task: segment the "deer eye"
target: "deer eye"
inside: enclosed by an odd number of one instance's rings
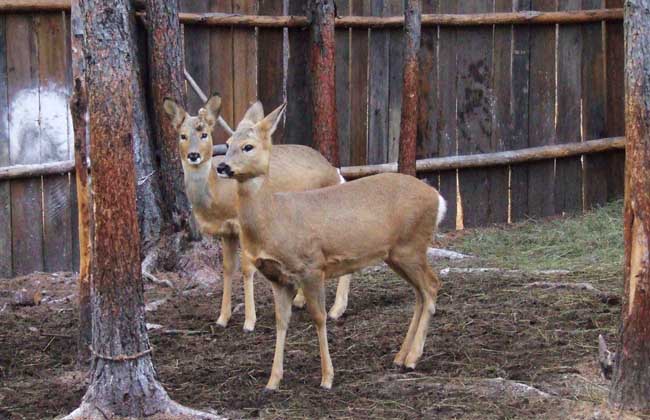
[[[254,146],[250,144],[245,145],[242,149],[245,152],[249,152],[254,149]]]
[[[185,134],[181,134],[180,137],[181,140],[187,140],[187,136]]]
[[[201,139],[206,139],[208,136],[208,134],[204,132],[204,133],[201,134]]]

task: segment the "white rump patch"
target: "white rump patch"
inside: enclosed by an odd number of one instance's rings
[[[447,210],[447,203],[445,199],[439,194],[439,205],[437,214],[436,225],[439,225],[444,218],[445,215]]]
[[[340,180],[340,184],[346,183],[346,182],[345,178],[341,175],[341,171],[340,168],[337,168],[337,172],[339,176]]]

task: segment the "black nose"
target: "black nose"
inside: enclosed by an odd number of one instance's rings
[[[187,157],[188,157],[189,160],[193,162],[197,161],[200,157],[200,153],[192,152],[193,153],[189,153]]]
[[[233,172],[230,166],[228,165],[224,162],[221,162],[217,167],[217,171],[219,174],[226,175],[229,177],[232,177],[234,173]]]

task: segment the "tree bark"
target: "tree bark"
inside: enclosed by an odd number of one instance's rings
[[[172,401],[158,381],[153,367],[144,316],[143,286],[140,271],[140,248],[136,204],[136,183],[133,150],[134,100],[133,88],[134,68],[133,54],[134,50],[132,28],[133,11],[130,0],[80,0],[86,41],[83,52],[87,60],[86,77],[88,95],[88,116],[93,195],[92,218],[94,226],[92,234],[92,273],[91,290],[92,312],[92,351],[94,358],[90,385],[79,408],[67,418],[109,418],[116,416],[143,418],[161,413],[170,417],[192,413],[197,418],[216,418],[212,415],[196,413],[181,407]]]
[[[650,41],[650,0],[629,0],[625,3],[626,93],[626,134],[627,138],[624,222],[625,252],[625,292],[621,327],[620,348],[616,356],[613,379],[609,397],[611,403],[620,408],[650,412],[650,255],[649,250],[650,216],[650,127]]]
[[[416,176],[416,146],[418,103],[418,54],[420,46],[420,29],[421,23],[420,0],[404,0],[405,20],[405,27],[404,40],[405,44],[403,74],[402,107],[401,111],[400,134],[398,165],[398,172]]]
[[[164,112],[163,103],[165,98],[171,98],[185,108],[184,82],[181,32],[178,17],[178,1],[146,0],[149,74],[153,129],[160,154],[160,172],[165,218],[177,231],[188,224],[190,213],[189,203],[184,192],[182,167],[178,152],[178,137],[176,129]]]
[[[334,0],[310,0],[308,9],[310,25],[310,59],[311,85],[313,109],[313,126],[312,130],[314,143],[322,155],[326,157],[333,166],[339,167],[339,156],[337,130],[336,94],[335,85],[335,35],[334,31],[335,9]]]
[[[92,321],[90,301],[91,230],[90,211],[91,205],[89,168],[88,167],[88,146],[89,136],[87,123],[88,113],[88,99],[85,75],[85,63],[83,53],[85,46],[84,26],[82,18],[83,0],[73,0],[71,7],[71,36],[73,87],[73,96],[71,100],[71,112],[73,120],[74,137],[76,188],[78,210],[79,258],[78,294],[79,316],[79,332],[77,346],[77,361],[80,366],[85,365],[89,359],[90,353],[88,347],[91,343],[92,335]]]

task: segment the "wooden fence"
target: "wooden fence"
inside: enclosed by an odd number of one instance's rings
[[[559,15],[493,14],[504,12],[589,10],[622,7],[622,0],[422,0],[422,12],[431,15],[422,27],[418,129],[418,158],[436,158],[509,151],[623,135],[623,32],[620,12],[590,16],[579,22],[569,12],[562,24],[555,24]],[[186,68],[205,92],[221,92],[223,117],[231,126],[240,120],[249,103],[259,97],[268,111],[287,100],[287,121],[275,137],[276,143],[312,144],[308,62],[309,33],[304,20],[306,0],[180,0],[182,11],[196,14],[183,16]],[[0,166],[66,161],[73,157],[67,97],[70,87],[68,17],[61,12],[0,15]],[[376,20],[402,14],[402,0],[336,0],[339,23],[336,30],[337,114],[341,164],[345,166],[393,162],[397,160],[401,106],[402,30],[398,19]],[[470,227],[580,211],[622,196],[624,167],[622,150],[536,161],[420,173],[451,203],[444,228]],[[75,185],[68,174],[0,181],[0,277],[36,271],[68,270],[77,266]],[[257,27],[245,22],[248,15],[275,16]],[[188,94],[190,111],[195,112],[202,103],[190,90]],[[467,23],[474,15],[489,13],[480,24]],[[214,137],[219,144],[227,137],[218,127]],[[371,26],[353,16],[375,18]],[[228,13],[236,16],[212,15],[212,22],[203,13]],[[224,26],[223,18],[235,19]]]

